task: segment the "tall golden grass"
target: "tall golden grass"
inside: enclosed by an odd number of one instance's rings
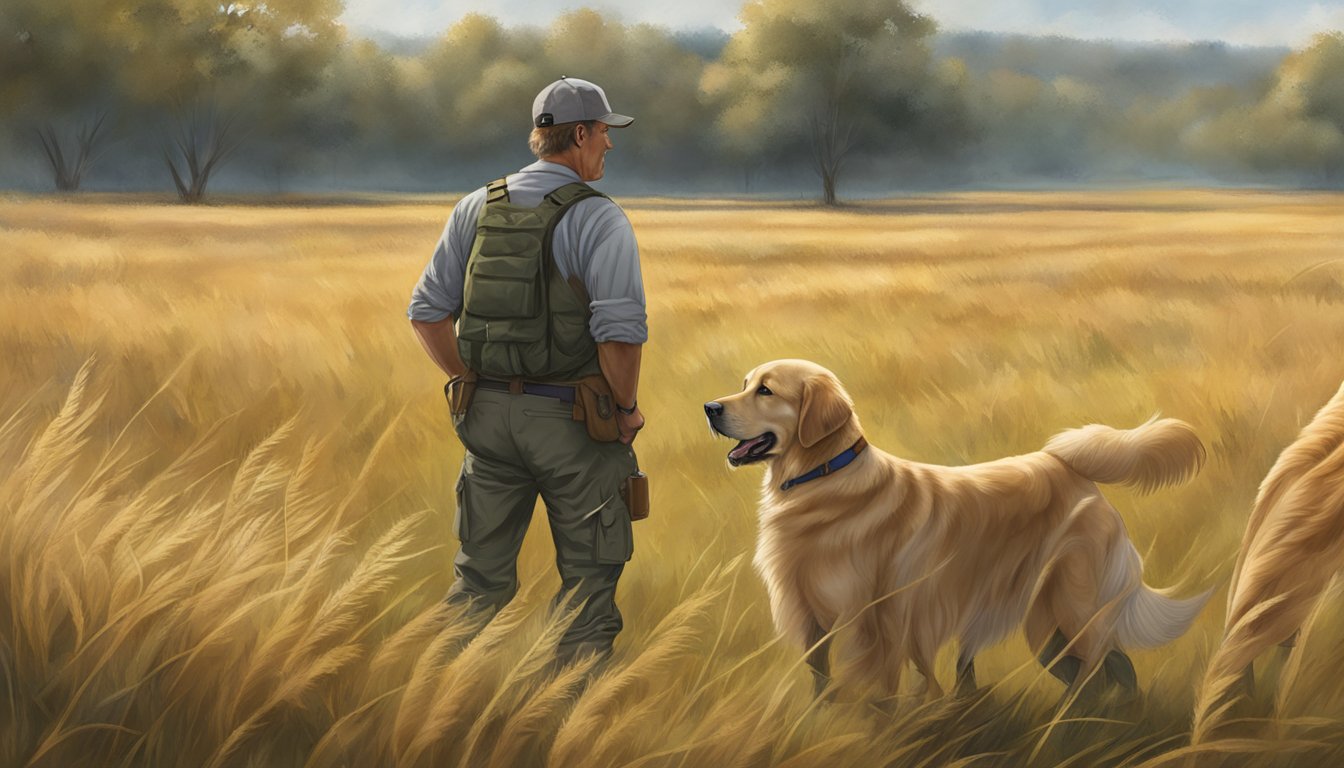
[[[806,205],[641,199],[627,205],[642,247],[651,329],[640,399],[651,421],[635,447],[654,480],[653,517],[636,525],[636,552],[617,593],[627,623],[610,666],[552,669],[548,654],[569,617],[547,609],[557,584],[543,520],[523,544],[520,597],[481,632],[439,602],[451,579],[451,492],[461,454],[444,414],[439,377],[410,334],[403,307],[446,217],[450,199],[380,200],[364,204],[220,205],[188,209],[139,198],[0,199],[0,764],[19,766],[263,766],[1144,765],[1203,756],[1258,766],[1344,760],[1341,622],[1327,607],[1299,651],[1301,667],[1270,730],[1263,700],[1198,748],[1186,748],[1195,686],[1221,633],[1222,613],[1213,607],[1175,644],[1134,656],[1145,698],[1096,710],[1056,707],[1062,690],[1016,638],[977,659],[985,695],[881,712],[855,702],[814,703],[801,654],[775,641],[761,585],[746,565],[754,544],[756,471],[731,472],[700,418],[700,403],[735,389],[745,369],[778,356],[816,359],[842,376],[875,445],[918,460],[959,464],[1038,449],[1058,429],[1094,421],[1130,427],[1158,411],[1196,425],[1211,459],[1193,483],[1146,498],[1111,487],[1154,584],[1190,586],[1228,579],[1259,479],[1340,380],[1342,198],[1336,195],[1190,191],[940,195],[824,210]]]

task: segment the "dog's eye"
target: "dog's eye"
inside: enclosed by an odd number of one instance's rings
[[[760,385],[756,391],[756,394],[768,396],[774,394],[769,388],[764,385]]]

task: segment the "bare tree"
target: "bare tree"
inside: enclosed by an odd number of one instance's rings
[[[109,132],[108,114],[116,103],[118,47],[105,38],[99,23],[112,0],[4,0],[0,5],[0,119],[9,116],[22,131],[34,135],[33,151],[40,147],[59,192],[77,191],[89,173]]]
[[[164,148],[163,155],[180,198],[183,203],[194,204],[200,202],[203,198],[212,173],[241,145],[245,134],[238,126],[238,111],[226,110],[222,116],[217,106],[211,103],[203,115],[198,105],[193,105],[188,115],[179,110],[174,120],[174,134],[171,138],[172,149]],[[184,166],[185,178],[174,159],[174,149]]]
[[[237,2],[142,0],[155,11],[124,16],[134,35],[158,41],[156,56],[132,55],[123,77],[130,100],[152,114],[166,115],[160,152],[181,202],[199,203],[219,170],[254,133],[280,133],[276,128],[302,110],[298,101],[319,84],[342,41],[340,28],[335,19],[340,4],[321,0],[268,0],[264,2]]]
[[[35,130],[54,176],[55,185],[58,191],[69,192],[78,190],[86,174],[96,159],[98,146],[106,134],[103,130],[107,114],[106,110],[100,110],[92,121],[82,124],[74,140],[74,157],[67,157],[60,137],[53,123],[47,122]]]

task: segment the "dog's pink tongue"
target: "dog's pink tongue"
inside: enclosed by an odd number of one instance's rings
[[[760,437],[745,441],[743,441],[729,453],[729,458],[739,459],[747,456],[751,449],[755,446],[763,442],[765,435],[760,436]]]

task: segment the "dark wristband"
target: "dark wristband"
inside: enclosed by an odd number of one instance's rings
[[[626,408],[617,403],[615,405],[616,409],[620,412],[626,415],[633,415],[637,409],[637,399],[630,408]]]

